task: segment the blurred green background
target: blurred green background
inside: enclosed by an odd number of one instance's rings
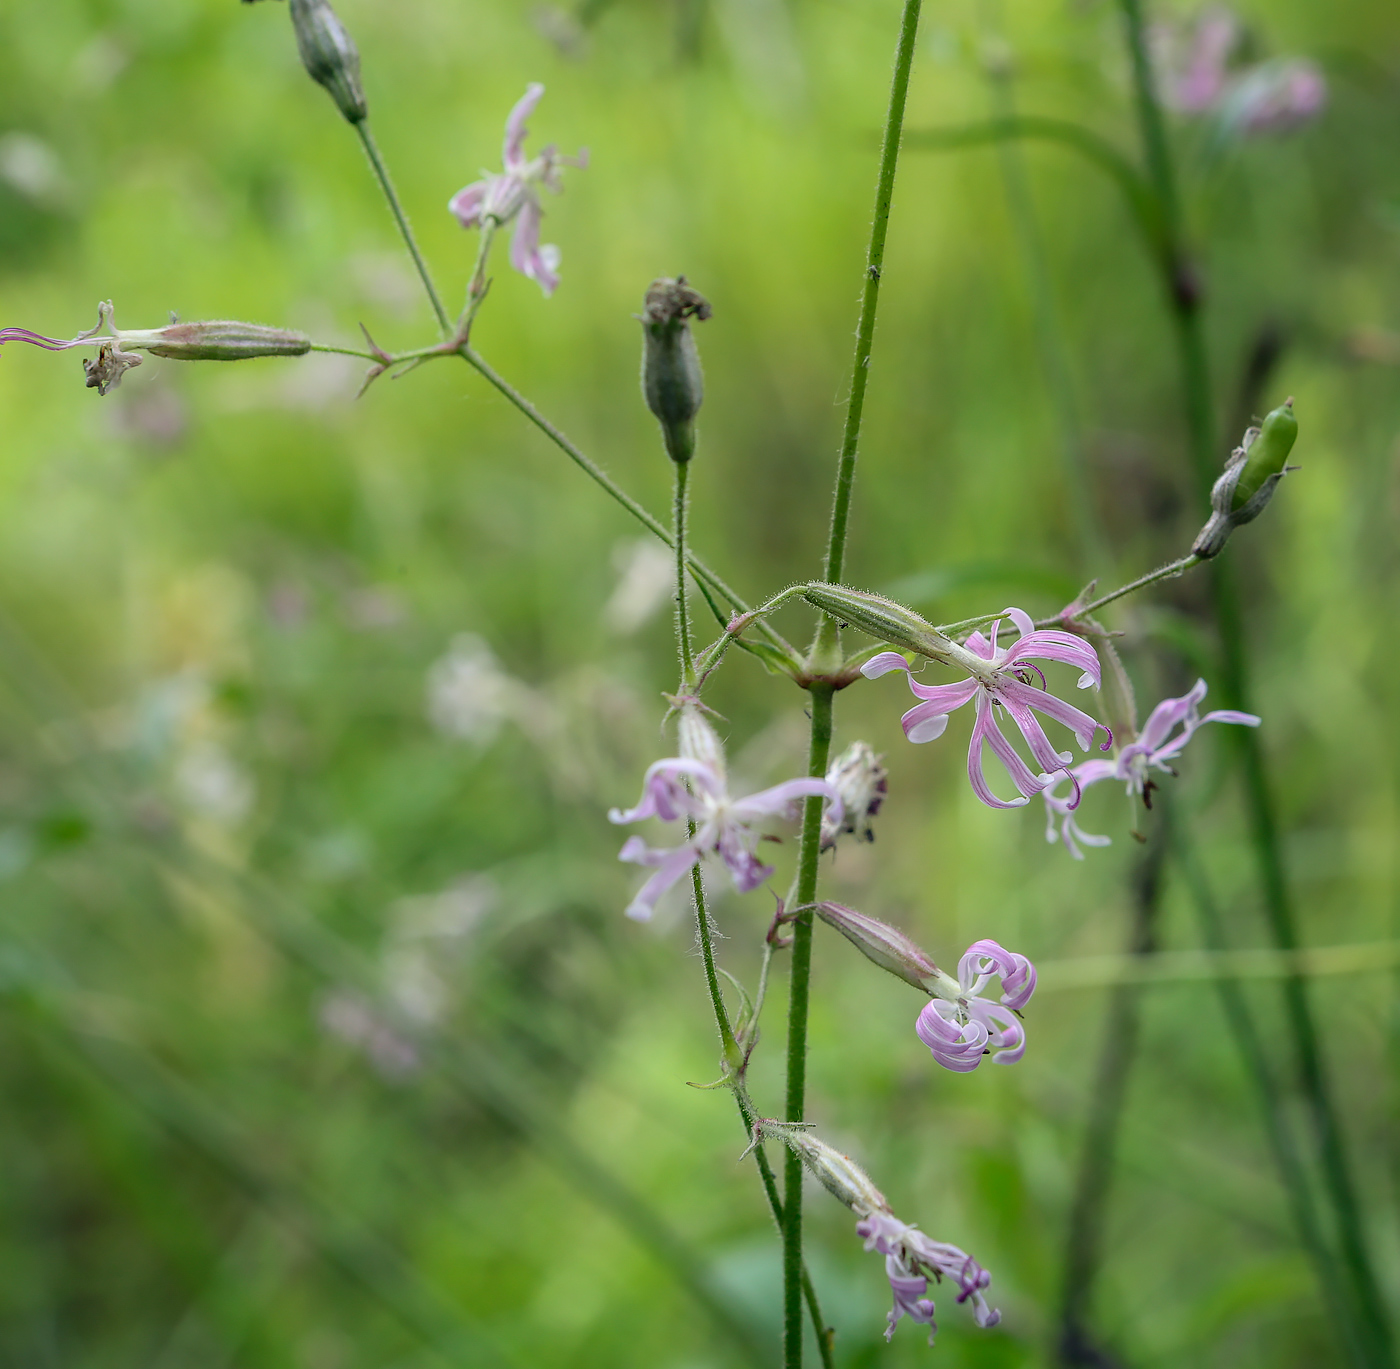
[[[335,355],[204,367],[151,359],[104,401],[83,388],[77,357],[8,345],[0,362],[0,1362],[20,1368],[469,1365],[714,1366],[776,1362],[778,1247],[728,1099],[684,1086],[715,1076],[713,1030],[682,905],[642,928],[620,915],[638,872],[617,862],[607,806],[633,802],[675,677],[663,567],[632,524],[466,366],[440,362],[355,399],[363,364]],[[533,137],[592,157],[546,205],[545,238],[563,247],[563,286],[549,301],[503,262],[474,339],[484,355],[652,509],[665,509],[670,473],[637,387],[637,308],[652,276],[684,272],[715,305],[699,336],[709,385],[694,476],[694,545],[749,598],[818,571],[898,9],[892,0],[588,0],[575,12],[496,0],[342,1],[362,53],[373,126],[450,307],[460,300],[476,247],[444,202],[498,158],[503,117],[531,79],[546,83]],[[1396,529],[1400,493],[1400,14],[1388,0],[1255,0],[1240,7],[1254,55],[1310,54],[1332,86],[1325,117],[1297,134],[1216,146],[1204,123],[1174,122],[1208,302],[1223,457],[1250,415],[1295,394],[1303,471],[1228,549],[1247,589],[1249,646],[1306,942],[1385,942],[1398,934]],[[1162,294],[1113,184],[1059,146],[936,152],[911,144],[900,164],[847,577],[946,619],[1014,603],[1049,613],[1094,574],[1107,586],[1183,551],[1199,525]],[[70,337],[111,297],[121,326],[244,317],[356,346],[361,320],[389,348],[431,342],[433,323],[355,139],[297,62],[285,6],[146,0],[49,0],[0,6],[0,323]],[[909,1324],[885,1347],[886,1280],[841,1207],[812,1192],[810,1261],[845,1365],[1037,1365],[1053,1358],[1072,1182],[1092,1091],[1106,996],[1048,964],[1019,1067],[940,1071],[911,1032],[920,999],[817,930],[809,1117],[870,1170],[901,1215],[987,1264],[1003,1325],[980,1333],[945,1288],[936,1350]],[[1117,1363],[1168,1366],[1317,1366],[1344,1360],[1293,1232],[1246,1079],[1209,983],[1146,988],[1091,1327]],[[945,964],[984,935],[1047,964],[1121,949],[1139,852],[1112,785],[1089,796],[1081,823],[1115,840],[1080,864],[1044,841],[1040,811],[992,813],[966,787],[964,719],[927,749],[902,742],[903,686],[882,680],[839,697],[837,746],[861,735],[888,755],[891,791],[875,846],[839,850],[828,889],[908,929]],[[990,54],[1024,110],[1079,119],[1137,155],[1117,9],[1099,0],[928,4],[910,93],[910,131],[988,117]],[[1312,985],[1381,1277],[1398,1313],[1396,977],[1383,969]],[[1174,789],[1238,946],[1265,941],[1226,739],[1204,732]],[[1200,577],[1113,611],[1143,704],[1216,672]],[[774,782],[803,766],[803,696],[736,654],[713,687],[740,782]],[[763,892],[716,902],[723,963],[752,984],[771,902]],[[784,982],[779,973],[752,1081],[759,1107],[777,1111]],[[1168,949],[1200,945],[1192,908],[1169,871],[1160,922]],[[1076,515],[1064,450],[1080,452],[1092,516]],[[1282,1063],[1275,990],[1248,991]],[[1246,383],[1251,353],[1282,346],[1262,393]]]

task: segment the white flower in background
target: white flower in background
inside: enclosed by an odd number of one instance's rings
[[[329,1034],[363,1051],[376,1071],[391,1082],[397,1082],[417,1072],[421,1064],[419,1053],[412,1041],[395,1030],[361,997],[346,991],[337,991],[328,995],[322,1003],[318,1017],[320,1027]]]
[[[614,550],[613,563],[619,574],[618,584],[604,609],[604,619],[607,626],[618,635],[630,635],[651,619],[667,600],[674,588],[675,566],[673,553],[653,537],[619,544]]]
[[[174,773],[174,784],[177,792],[186,805],[196,813],[224,826],[235,826],[247,816],[253,805],[256,791],[252,780],[220,744],[206,740],[194,743],[185,749],[176,762]]]
[[[500,668],[488,644],[476,634],[464,633],[454,638],[447,652],[429,668],[427,680],[427,711],[432,724],[443,734],[483,745],[489,743],[513,710],[512,693],[520,686]]]

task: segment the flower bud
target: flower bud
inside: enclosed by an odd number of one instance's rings
[[[908,937],[896,928],[838,903],[824,902],[814,905],[814,910],[821,919],[843,935],[873,963],[915,987],[932,994],[934,985],[947,980],[956,991],[957,983],[944,975],[930,957]]]
[[[661,278],[653,282],[646,295],[641,320],[644,331],[642,385],[645,401],[661,425],[668,456],[677,463],[690,460],[695,448],[694,419],[703,401],[703,383],[698,352],[687,321],[692,317],[702,321],[712,315],[711,305],[681,277],[675,279]]]
[[[811,582],[802,589],[802,597],[844,625],[853,625],[870,635],[904,650],[913,651],[940,661],[955,660],[960,653],[956,645],[910,609],[877,595],[823,582]]]
[[[219,320],[172,324],[162,329],[137,332],[125,331],[120,334],[124,346],[141,348],[159,357],[194,361],[232,361],[256,357],[302,355],[310,350],[310,337],[294,331],[238,321]]]
[[[878,814],[888,790],[887,770],[868,743],[858,740],[850,745],[828,768],[825,779],[837,789],[842,801],[842,818],[839,824],[834,821],[830,808],[824,815],[821,833],[823,850],[834,847],[841,832],[852,834],[859,840],[874,841],[873,818]]]
[[[290,10],[299,53],[308,74],[328,91],[344,118],[354,125],[367,118],[367,106],[360,78],[360,60],[357,47],[327,0],[290,0]]]
[[[807,1127],[761,1118],[755,1121],[753,1133],[755,1143],[770,1136],[783,1142],[798,1155],[807,1167],[830,1193],[849,1208],[864,1216],[876,1211],[888,1213],[890,1209],[885,1197],[862,1168],[851,1159],[811,1134]]]
[[[1261,427],[1247,429],[1241,445],[1233,451],[1211,493],[1212,515],[1192,546],[1192,554],[1207,560],[1220,553],[1234,528],[1254,520],[1269,502],[1279,481],[1293,468],[1285,464],[1296,439],[1297,425],[1290,399],[1267,415]]]

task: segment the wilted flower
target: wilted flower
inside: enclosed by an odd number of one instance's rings
[[[811,1134],[809,1127],[758,1118],[753,1128],[753,1145],[772,1135],[790,1147],[830,1193],[859,1215],[856,1232],[865,1242],[865,1250],[875,1250],[885,1256],[886,1272],[894,1297],[894,1307],[887,1316],[886,1340],[891,1339],[899,1320],[906,1315],[930,1328],[929,1341],[932,1345],[936,1328],[934,1303],[927,1296],[928,1280],[948,1278],[959,1286],[958,1302],[971,1301],[978,1326],[989,1327],[999,1323],[1000,1312],[988,1306],[983,1292],[992,1282],[989,1273],[959,1247],[936,1241],[894,1216],[887,1201],[860,1165]]]
[[[983,802],[994,808],[1020,807],[1052,782],[1050,774],[1034,775],[1000,730],[995,710],[1000,707],[1010,715],[1044,771],[1070,774],[1071,753],[1054,750],[1032,710],[1043,713],[1067,726],[1086,751],[1100,728],[1109,735],[1100,749],[1107,750],[1113,738],[1109,728],[1048,692],[1040,669],[1029,662],[1031,657],[1065,662],[1081,670],[1080,689],[1100,684],[1100,663],[1092,646],[1079,636],[1056,630],[1035,631],[1030,616],[1017,608],[1004,610],[1018,630],[1018,641],[1005,651],[997,646],[1000,619],[992,625],[990,641],[979,631],[967,638],[965,655],[972,677],[957,684],[934,686],[920,684],[910,673],[910,689],[924,701],[905,713],[901,721],[908,740],[917,743],[932,741],[946,730],[948,714],[972,700],[976,709],[968,756],[968,773],[974,791]],[[988,786],[982,771],[983,747],[988,745],[1006,769],[1021,796],[1011,801],[998,799]],[[911,671],[908,662],[898,653],[885,651],[863,665],[862,673],[872,679],[892,670]]]
[[[767,817],[796,818],[798,800],[811,795],[825,795],[838,822],[842,812],[841,799],[834,786],[822,778],[797,778],[741,799],[730,796],[722,743],[693,700],[685,700],[680,708],[680,756],[656,761],[647,771],[639,804],[631,810],[610,810],[609,820],[622,825],[657,816],[664,821],[691,820],[697,825],[694,835],[675,848],[652,848],[639,836],[630,837],[619,854],[621,860],[657,868],[626,910],[628,917],[644,921],[652,917],[657,899],[709,853],[717,853],[726,865],[739,892],[752,891],[774,872],[756,857],[757,824]]]
[[[829,812],[824,816],[821,834],[823,851],[834,847],[840,834],[847,833],[867,842],[874,841],[873,819],[879,812],[888,791],[888,772],[879,756],[867,742],[857,740],[832,762],[825,776],[840,794],[844,816],[838,823]]]
[[[974,943],[959,961],[957,982],[945,975],[928,987],[935,996],[921,1011],[914,1030],[940,1064],[956,1072],[970,1072],[980,1064],[984,1054],[994,1051],[993,1063],[1012,1064],[1020,1060],[1025,1051],[1025,1034],[1018,1019],[1019,1010],[1029,1002],[1036,985],[1036,969],[1026,957],[1007,951],[994,941],[984,939]],[[981,995],[992,976],[1000,977],[1002,993],[998,1004]]]
[[[539,83],[531,83],[508,117],[503,148],[503,171],[499,174],[483,171],[483,178],[458,191],[447,204],[464,228],[481,227],[489,220],[499,227],[516,220],[510,253],[512,267],[537,282],[548,297],[557,288],[560,251],[555,245],[538,242],[543,213],[537,187],[543,185],[556,192],[560,191],[559,168],[564,165],[587,166],[587,154],[582,150],[574,159],[561,156],[552,144],[531,160],[526,158],[523,147],[528,131],[525,124],[546,89]]]
[[[1137,739],[1124,747],[1113,760],[1091,759],[1080,764],[1071,772],[1079,790],[1106,779],[1125,782],[1129,796],[1140,795],[1146,807],[1151,807],[1151,792],[1157,785],[1150,772],[1154,770],[1174,776],[1178,772],[1168,763],[1176,758],[1199,728],[1210,721],[1258,727],[1262,721],[1259,716],[1235,710],[1217,710],[1200,717],[1198,709],[1208,689],[1203,678],[1183,697],[1165,699],[1154,708]],[[1058,779],[1043,792],[1047,810],[1047,842],[1062,840],[1074,858],[1084,858],[1077,845],[1103,846],[1111,843],[1109,837],[1083,833],[1074,822],[1069,799],[1057,797]]]

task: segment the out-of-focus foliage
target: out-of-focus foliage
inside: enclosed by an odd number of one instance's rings
[[[618,865],[606,807],[633,800],[675,678],[664,583],[638,529],[463,365],[441,361],[354,400],[363,366],[344,356],[200,366],[150,360],[105,401],[85,389],[76,357],[7,346],[0,361],[0,1099],[0,1362],[24,1368],[287,1366],[328,1369],[458,1362],[687,1368],[774,1357],[778,1250],[730,1101],[684,1085],[715,1076],[714,1035],[683,909],[645,928],[620,917],[636,871]],[[898,8],[889,0],[586,1],[577,13],[497,0],[344,0],[379,141],[450,306],[459,302],[476,249],[444,202],[497,158],[503,116],[531,79],[547,84],[534,135],[593,158],[546,207],[564,278],[553,300],[500,262],[474,341],[491,361],[653,509],[665,508],[669,470],[637,388],[638,306],[652,276],[684,272],[715,305],[699,336],[708,388],[694,473],[696,548],[752,598],[817,571]],[[1295,394],[1302,470],[1228,550],[1245,577],[1259,706],[1308,942],[1380,941],[1397,933],[1396,521],[1400,488],[1400,16],[1387,0],[1245,5],[1255,50],[1317,57],[1333,88],[1326,117],[1296,135],[1213,149],[1205,131],[1177,125],[1205,283],[1224,455],[1249,416]],[[1013,603],[1049,612],[1093,574],[1112,584],[1184,549],[1205,515],[1192,496],[1167,315],[1113,184],[1058,146],[1024,149],[1110,565],[1082,552],[998,152],[907,150],[897,188],[849,558],[852,583],[898,591],[944,620]],[[49,0],[0,8],[0,323],[70,337],[109,296],[124,327],[240,316],[355,345],[361,320],[386,347],[430,342],[433,322],[356,141],[300,66],[281,4]],[[847,1365],[1041,1363],[1055,1330],[1068,1192],[1091,1086],[1103,995],[1044,991],[1029,1011],[1030,1051],[1017,1069],[942,1073],[911,1033],[919,999],[818,931],[809,1116],[867,1166],[903,1214],[989,1266],[1003,1326],[977,1333],[944,1289],[936,1351],[909,1325],[885,1348],[886,1282],[841,1209],[813,1194],[811,1263]],[[1246,1082],[1208,984],[1145,990],[1142,1052],[1124,1124],[1096,1327],[1129,1364],[1310,1367],[1342,1361],[1289,1223]],[[991,813],[965,787],[960,726],[928,749],[902,743],[903,688],[881,680],[839,698],[837,745],[863,735],[888,756],[891,788],[875,845],[837,851],[833,890],[908,929],[946,964],[979,935],[1045,961],[1119,949],[1136,849],[1120,799],[1095,791],[1081,821],[1115,840],[1081,864],[1043,842],[1039,811]],[[910,130],[989,116],[985,54],[1010,55],[1021,109],[1082,120],[1136,156],[1117,14],[1107,3],[929,4],[911,90]],[[1313,986],[1385,1286],[1398,1288],[1394,976],[1380,973]],[[1260,944],[1262,922],[1224,739],[1205,732],[1175,785],[1239,945]],[[761,782],[801,766],[803,696],[735,652],[714,687],[738,773]],[[1215,670],[1198,579],[1115,612],[1144,702]],[[771,903],[762,892],[717,903],[723,962],[751,983]],[[780,976],[753,1079],[759,1106],[779,1106]],[[1240,399],[1248,356],[1269,331],[1284,345],[1264,393]],[[1166,946],[1198,945],[1192,912],[1173,882],[1162,915]],[[1274,991],[1250,990],[1272,1031]]]

